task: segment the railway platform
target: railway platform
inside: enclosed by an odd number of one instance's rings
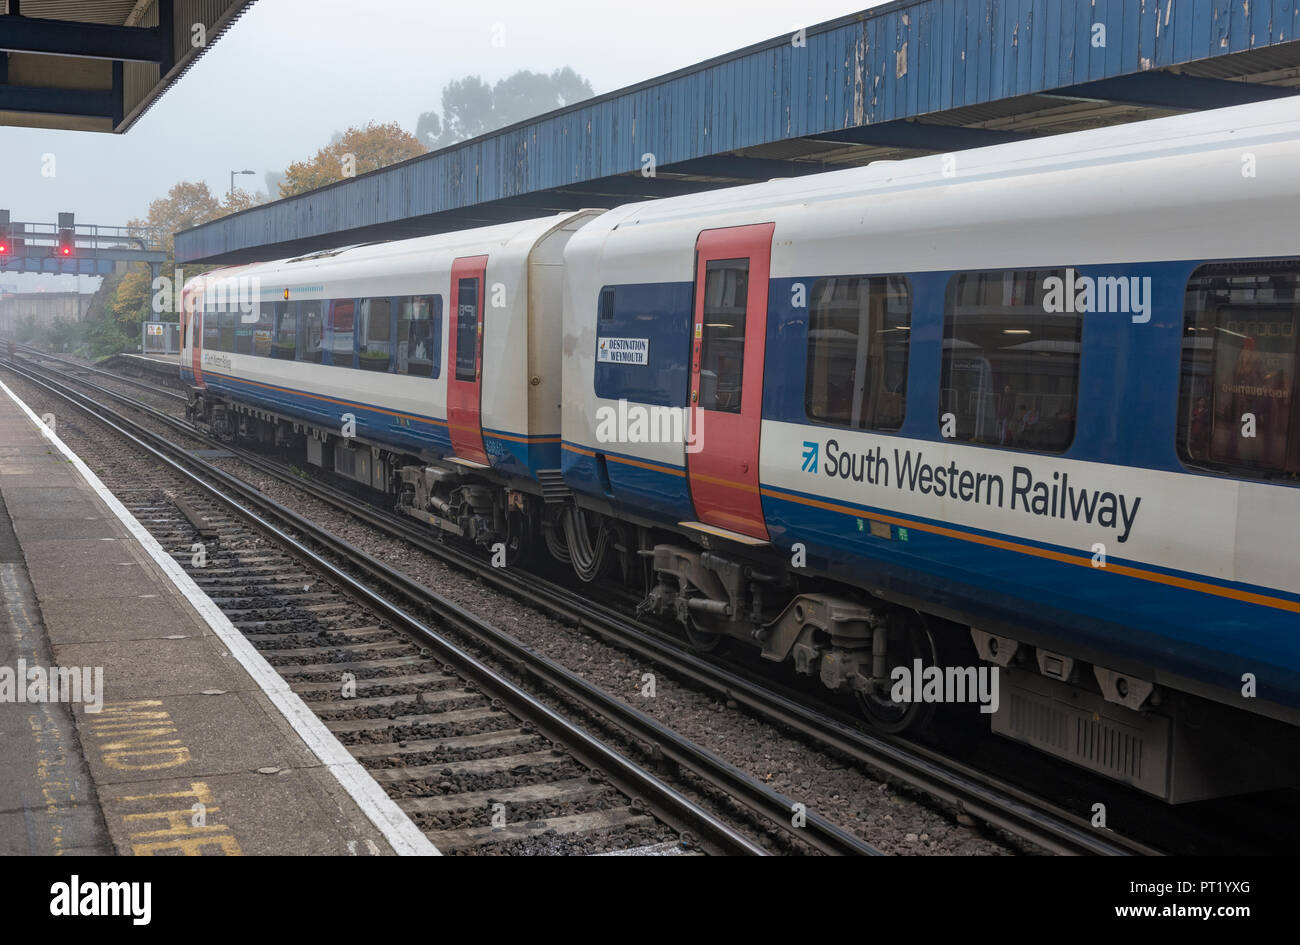
[[[179,355],[119,353],[98,362],[96,366],[102,368],[117,368],[136,373],[143,377],[152,377],[168,381],[176,381]]]
[[[72,452],[6,387],[0,385],[0,780],[0,853],[165,855],[300,854],[431,854],[437,851],[182,570]]]

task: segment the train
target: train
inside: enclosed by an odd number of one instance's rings
[[[676,621],[691,648],[746,647],[857,702],[869,723],[888,734],[923,726],[938,703],[976,703],[994,732],[1174,804],[1295,783],[1300,699],[1300,417],[1296,378],[1300,328],[1300,107],[1285,99],[939,155],[913,158],[219,269],[188,280],[183,291],[181,372],[193,422],[225,438],[301,451],[307,463],[358,483],[429,527],[491,550],[508,567],[538,555],[569,565],[583,582],[619,582],[643,595],[637,612]]]

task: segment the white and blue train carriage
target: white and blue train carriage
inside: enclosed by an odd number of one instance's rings
[[[601,215],[570,239],[565,254],[564,476],[589,522],[636,523],[650,538],[657,577],[648,605],[682,621],[698,645],[734,637],[860,698],[869,715],[889,727],[923,716],[924,704],[896,702],[889,669],[937,658],[945,637],[964,636],[1003,680],[994,730],[1174,801],[1293,776],[1300,699],[1300,241],[1300,103],[1284,100],[625,206]],[[687,414],[686,437],[659,436],[667,410]],[[596,423],[641,413],[649,423]]]
[[[480,484],[509,482],[513,490],[540,496],[549,471],[558,482],[560,432],[562,251],[566,240],[597,211],[582,211],[473,230],[313,253],[291,259],[221,269],[190,280],[185,288],[181,376],[193,386],[192,417],[220,433],[284,445],[303,441],[309,462],[386,492],[398,486],[408,511],[483,541],[506,538],[501,520],[508,514]]]

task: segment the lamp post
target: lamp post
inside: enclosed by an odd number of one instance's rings
[[[236,171],[232,170],[230,173],[230,188],[228,200],[229,199],[233,201],[234,179],[236,175],[252,175],[256,172],[252,170],[246,170]]]

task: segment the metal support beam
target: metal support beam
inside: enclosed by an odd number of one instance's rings
[[[124,65],[122,61],[113,61],[112,66],[112,87],[111,91],[112,101],[112,121],[114,129],[120,125],[124,116],[125,91],[124,86]]]
[[[107,260],[111,262],[143,262],[153,265],[165,262],[167,258],[166,252],[131,249],[93,248],[79,245],[74,258]],[[25,259],[40,260],[61,258],[52,255],[52,247],[48,245],[29,243],[20,251],[1,258],[7,260],[20,260]]]
[[[606,177],[589,181],[585,181],[541,192],[542,196],[550,194],[584,195],[589,198],[595,197],[610,201],[623,202],[629,199],[652,199],[692,193],[729,185],[725,182],[713,183],[689,182],[666,177],[643,177],[639,174]],[[660,168],[666,172],[668,168]]]
[[[55,274],[70,274],[106,276],[112,273],[115,264],[109,259],[77,258],[63,258],[48,257],[44,258],[0,258],[0,272],[25,272]]]
[[[0,49],[17,52],[71,56],[75,57],[161,63],[171,56],[172,36],[159,27],[149,28],[117,26],[70,21],[38,19],[8,14],[0,17]]]
[[[768,159],[728,154],[722,154],[682,161],[658,169],[662,171],[699,176],[711,176],[741,180],[764,181],[775,178],[799,176],[823,172],[838,168],[821,162]]]
[[[1080,101],[1106,102],[1187,111],[1195,111],[1250,103],[1295,95],[1300,90],[1212,78],[1182,75],[1160,71],[1150,71],[1084,83],[1040,94],[1045,96]]]
[[[855,144],[936,152],[946,152],[1013,142],[1033,138],[1031,134],[919,122],[911,120],[901,120],[872,125],[865,125],[830,133],[808,136],[805,140],[828,143]]]
[[[159,61],[160,71],[160,76],[166,76],[174,66],[175,62],[174,49],[175,45],[173,0],[157,0],[158,31],[163,44],[162,57]]]
[[[0,111],[35,112],[106,118],[112,119],[121,106],[116,104],[113,90],[88,90],[0,85]]]

